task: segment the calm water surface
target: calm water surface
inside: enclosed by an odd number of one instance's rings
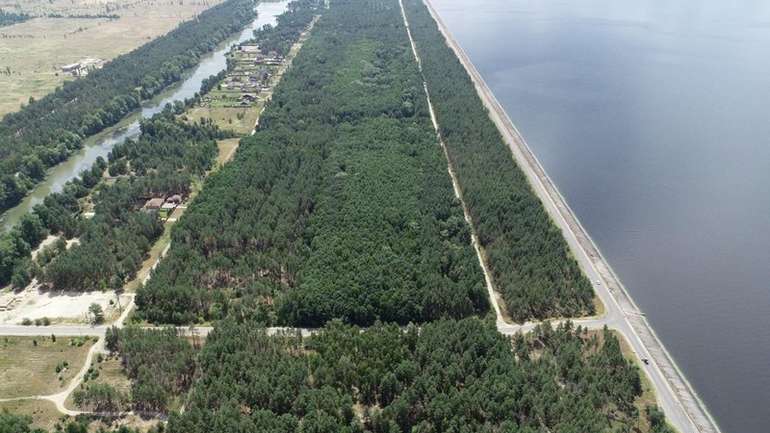
[[[275,25],[276,16],[286,11],[289,0],[257,4],[258,16],[252,24],[220,45],[218,49],[202,57],[201,62],[181,83],[173,86],[161,95],[143,104],[141,111],[130,116],[119,124],[87,140],[85,147],[65,162],[51,169],[45,181],[37,186],[22,202],[2,215],[2,229],[7,230],[14,226],[19,219],[52,192],[60,192],[66,182],[78,176],[83,170],[90,169],[98,157],[106,158],[113,147],[129,138],[136,138],[140,133],[140,120],[151,117],[162,111],[167,104],[191,98],[200,90],[203,80],[218,73],[226,68],[226,55],[232,46],[253,38],[253,31],[267,24]]]
[[[765,433],[770,431],[770,186],[770,2],[757,0],[641,0],[632,2],[602,0],[433,0],[436,7],[606,256],[726,433]]]

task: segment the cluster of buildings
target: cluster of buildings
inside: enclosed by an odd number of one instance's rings
[[[242,70],[236,71],[227,76],[221,85],[222,90],[229,90],[245,92],[254,92],[256,93],[269,87],[269,80],[272,74],[268,68],[260,68],[252,71],[246,71]]]
[[[270,89],[270,81],[277,67],[283,64],[284,58],[276,52],[262,53],[258,44],[248,43],[236,47],[229,55],[229,60],[233,66],[231,70],[218,87],[224,93],[223,98],[226,102],[226,106],[250,107],[257,101],[259,93]]]
[[[86,58],[72,64],[61,66],[61,72],[63,73],[72,75],[74,77],[84,77],[94,70],[101,69],[106,61],[96,58]]]
[[[167,197],[154,197],[147,200],[142,209],[146,212],[156,212],[163,219],[167,219],[173,212],[183,201],[183,197],[178,194]]]
[[[266,54],[263,54],[259,46],[255,44],[242,44],[235,50],[256,65],[268,65],[277,66],[281,65],[284,59],[281,55],[274,51],[271,51]]]

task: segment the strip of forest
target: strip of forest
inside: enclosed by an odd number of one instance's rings
[[[525,175],[512,159],[511,153],[479,97],[467,72],[445,40],[424,4],[419,0],[404,0],[406,12],[423,66],[423,70],[449,157],[454,168],[473,224],[491,270],[495,287],[501,293],[507,313],[516,321],[586,315],[594,312],[592,287],[574,259],[561,232],[551,220],[542,204],[530,186]]]
[[[418,328],[414,326],[376,325],[365,330],[333,321],[308,340],[292,335],[269,337],[257,322],[226,320],[217,326],[199,355],[199,376],[183,413],[170,415],[167,432],[201,433],[215,431],[391,433],[410,432],[566,432],[594,433],[614,431],[631,431],[642,422],[651,424],[650,432],[671,433],[654,405],[640,409],[634,403],[642,391],[639,369],[623,357],[618,339],[608,331],[591,334],[565,323],[555,330],[546,324],[525,337],[519,335],[514,342],[497,332],[493,324],[476,319],[434,322]]]
[[[389,2],[337,3],[318,22],[309,40],[276,90],[261,119],[256,135],[243,140],[234,161],[210,178],[172,234],[172,247],[146,286],[137,292],[138,317],[152,322],[180,324],[213,321],[231,315],[260,318],[271,323],[317,326],[335,318],[365,326],[380,320],[399,323],[422,322],[448,317],[459,318],[487,311],[488,300],[459,202],[455,199],[444,158],[429,120],[425,96],[397,3]]]
[[[48,433],[45,429],[33,427],[33,420],[31,416],[12,414],[14,413],[0,412],[0,431],[12,433]],[[77,420],[71,420],[65,423],[61,423],[51,433],[59,433],[63,432],[70,433],[88,433],[92,430],[90,426],[90,420],[84,418]],[[98,433],[163,433],[163,428],[153,427],[146,430],[139,428],[130,428],[124,425],[115,428],[105,429],[101,427]]]
[[[251,21],[255,17],[254,0],[228,0],[203,12],[196,19],[181,24],[173,31],[107,63],[102,69],[92,72],[86,77],[65,83],[55,91],[39,100],[32,100],[18,112],[8,114],[0,122],[0,212],[17,204],[29,190],[45,177],[47,169],[67,159],[73,152],[82,147],[84,139],[118,122],[131,112],[139,108],[141,102],[158,94],[171,84],[181,79],[183,72],[196,65],[201,55],[210,51],[219,43]]]

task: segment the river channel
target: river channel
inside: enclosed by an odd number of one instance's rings
[[[620,1],[610,0],[431,0],[448,27],[465,50],[625,285],[725,433],[765,433],[770,431],[770,278],[770,118],[770,3],[763,0]]]
[[[193,97],[200,90],[203,80],[218,73],[226,68],[226,55],[234,45],[251,39],[255,30],[267,24],[275,25],[277,16],[286,10],[289,0],[282,1],[260,2],[257,6],[257,18],[247,27],[221,44],[216,50],[202,57],[199,65],[187,73],[182,81],[174,85],[157,97],[144,103],[140,111],[135,112],[119,123],[86,140],[84,147],[66,161],[50,170],[45,180],[26,196],[22,202],[2,215],[2,230],[8,230],[16,224],[22,216],[29,212],[36,204],[41,203],[48,194],[60,191],[68,181],[78,176],[82,171],[91,167],[98,157],[106,158],[113,147],[129,138],[137,137],[140,133],[140,120],[151,117],[164,109],[165,105]]]

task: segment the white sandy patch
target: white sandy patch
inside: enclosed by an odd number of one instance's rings
[[[31,259],[35,259],[38,254],[46,247],[52,244],[59,239],[59,236],[53,235],[49,235],[46,239],[41,242],[37,249],[33,250],[31,254]]]
[[[89,319],[88,308],[93,303],[99,304],[102,308],[107,319],[116,316],[118,312],[118,298],[114,291],[98,291],[81,293],[73,292],[52,292],[48,291],[42,292],[36,287],[30,287],[14,295],[17,299],[15,307],[8,311],[0,311],[0,324],[19,324],[24,319],[41,319],[45,317],[57,322],[63,322],[88,323]],[[130,301],[130,295],[123,294],[120,298],[120,305],[125,307]]]

